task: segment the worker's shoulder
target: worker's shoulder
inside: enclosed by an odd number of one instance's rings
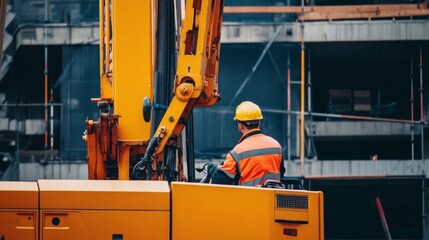
[[[265,141],[269,142],[273,145],[276,145],[281,148],[281,145],[277,140],[270,136],[264,135],[265,139]]]

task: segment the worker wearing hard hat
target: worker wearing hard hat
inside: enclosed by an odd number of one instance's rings
[[[260,122],[263,118],[261,110],[257,105],[249,101],[245,101],[237,106],[234,119],[238,125],[238,130],[242,135],[237,145],[228,153],[225,161],[219,165],[209,164],[208,169],[208,173],[211,178],[211,183],[220,184],[234,184],[246,186],[252,186],[261,185],[267,180],[279,180],[285,171],[282,156],[282,147],[276,140],[263,134],[260,129]]]

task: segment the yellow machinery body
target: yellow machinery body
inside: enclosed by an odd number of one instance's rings
[[[273,239],[305,239],[309,240],[324,239],[324,233],[323,192],[305,191],[264,188],[255,188],[218,185],[207,185],[192,183],[172,183],[172,223],[173,239],[203,239],[207,240],[228,239],[244,239],[248,240]]]
[[[0,239],[38,239],[39,211],[39,190],[36,182],[0,182]]]
[[[100,112],[100,117],[98,121],[90,120],[86,121],[87,126],[84,139],[87,143],[88,175],[89,179],[129,179],[129,167],[136,155],[144,153],[151,130],[151,123],[143,121],[142,109],[143,97],[153,97],[154,58],[154,34],[155,28],[153,22],[155,6],[151,0],[142,1],[138,0],[117,1],[105,0],[100,0],[100,98],[91,99],[99,104]]]
[[[144,119],[144,98],[153,99],[155,83],[155,64],[157,57],[157,19],[158,2],[154,0],[130,0],[124,1],[100,0],[100,98],[93,99],[100,109],[100,117],[97,121],[87,119],[85,132],[83,138],[87,145],[88,173],[90,179],[141,179],[166,180],[163,170],[178,172],[174,180],[183,181],[189,180],[182,169],[185,162],[182,153],[181,133],[187,122],[194,107],[214,105],[219,99],[217,75],[219,60],[220,40],[223,5],[223,0],[186,0],[185,16],[181,22],[180,35],[176,36],[178,40],[177,68],[174,81],[173,97],[160,122],[152,127],[153,119]],[[167,165],[164,152],[165,146],[173,146],[178,153],[177,164]],[[140,161],[144,163],[144,168],[151,170],[143,177],[138,177],[131,171]]]
[[[84,240],[97,239],[162,239],[169,239],[170,207],[170,190],[167,182],[151,181],[104,181],[70,180],[59,181],[39,180],[38,184],[40,189],[40,239],[48,240],[65,239],[80,239]]]
[[[324,239],[323,193],[311,191],[215,185],[189,183],[183,165],[187,163],[184,158],[181,134],[194,107],[214,105],[219,99],[217,74],[218,70],[223,0],[186,0],[185,18],[181,22],[180,36],[176,36],[178,40],[177,67],[174,80],[174,95],[160,122],[155,124],[152,118],[147,121],[144,113],[145,99],[154,99],[154,72],[157,55],[157,13],[159,0],[100,0],[100,97],[93,99],[101,110],[97,121],[87,119],[84,139],[87,145],[88,171],[89,180],[40,180],[36,182],[0,182],[0,240],[6,240],[109,239],[115,240],[150,239],[180,240],[185,239]],[[167,156],[172,148],[178,154],[173,158]],[[129,181],[133,178],[143,181]],[[167,178],[167,173],[175,172]]]
[[[0,184],[0,195],[2,200],[0,204],[0,238],[6,239],[34,240],[79,239],[83,240],[96,239],[128,240],[139,239],[158,239],[162,240],[201,239],[232,239],[286,239],[315,240],[323,239],[323,193],[319,192],[263,188],[258,188],[177,182],[156,181],[60,180],[41,180],[31,183],[23,182]]]

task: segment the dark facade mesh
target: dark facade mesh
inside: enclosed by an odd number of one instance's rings
[[[194,109],[194,127],[196,158],[222,157],[235,146],[240,137],[237,129],[237,125],[233,120],[235,109],[240,102],[247,100],[254,102],[261,107],[264,117],[261,128],[263,132],[279,141],[283,147],[285,157],[287,153],[287,116],[285,112],[287,108],[287,62],[288,50],[291,55],[291,77],[293,81],[299,80],[299,45],[288,45],[274,44],[257,67],[253,76],[244,86],[242,91],[238,92],[246,77],[255,65],[265,46],[261,44],[230,44],[221,46],[221,52],[219,72],[219,84],[221,100],[213,107]],[[292,156],[296,154],[295,149],[296,115],[291,115],[292,144],[291,149]],[[299,94],[292,88],[291,104],[294,111],[299,110]]]
[[[99,90],[100,86],[99,81],[99,49],[97,45],[84,45],[80,46],[63,46],[63,71],[57,82],[61,90],[61,101],[63,104],[63,110],[61,120],[61,135],[60,154],[63,159],[86,159],[86,146],[82,140],[82,136],[86,126],[85,121],[87,117],[94,120],[98,119],[98,110],[95,103],[92,103],[90,99],[96,97],[100,96]]]

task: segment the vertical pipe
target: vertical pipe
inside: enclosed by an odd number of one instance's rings
[[[424,174],[422,176],[422,216],[423,234],[423,238],[421,239],[426,239],[426,205],[425,203],[426,199],[426,189],[425,184],[426,178]]]
[[[168,105],[170,101],[169,99],[172,94],[171,89],[171,79],[174,79],[170,66],[172,61],[171,56],[174,56],[174,48],[172,37],[174,33],[172,27],[175,25],[172,25],[172,15],[169,13],[174,11],[171,9],[173,6],[171,1],[165,0],[158,0],[157,25],[157,46],[156,53],[157,58],[156,61],[155,84],[156,88],[153,89],[153,103],[164,105]],[[154,132],[161,121],[165,112],[153,111],[152,124],[152,131]]]
[[[305,61],[304,56],[305,58],[304,39],[304,0],[301,0],[302,17],[301,18],[301,93],[300,114],[300,121],[301,119],[300,126],[300,164],[301,162],[300,173],[302,177],[304,174],[304,162],[305,156],[304,145],[305,137],[304,128],[305,124],[304,113],[304,106],[305,98],[304,94],[305,84]]]
[[[71,86],[73,69],[72,56],[72,51],[70,46],[65,49],[67,49],[68,65],[69,65],[68,70],[68,74],[67,72],[68,78],[67,85],[66,90],[67,88],[66,97],[66,102],[70,102],[71,100]],[[67,122],[67,131],[66,136],[70,136],[71,132],[71,108],[70,106],[66,106],[66,113],[67,119],[64,121]],[[70,139],[67,139],[67,142],[66,147],[68,150],[68,155],[69,153],[68,159],[70,159],[71,151],[70,152],[71,147],[71,143]]]
[[[291,162],[291,111],[291,71],[290,52],[290,48],[288,48],[287,63],[287,160]],[[287,0],[287,6],[290,6],[290,0]]]
[[[17,122],[16,131],[16,154],[15,152],[16,165],[15,165],[17,173],[16,174],[17,178],[16,180],[20,181],[20,169],[19,171],[20,163],[20,154],[19,156],[20,148],[20,142],[19,125],[20,116],[19,111],[19,107],[17,106],[15,106],[16,122]]]
[[[422,51],[422,47],[420,44],[420,62],[419,66],[420,70],[420,111],[421,139],[421,155],[423,163],[424,164],[425,157],[424,154],[424,116],[423,105],[424,101],[423,96],[423,66]]]
[[[288,161],[292,160],[291,159],[291,111],[291,88],[291,70],[290,53],[290,49],[288,50],[287,69],[287,116],[287,149]]]
[[[312,120],[313,122],[312,113],[312,91],[311,72],[311,59],[310,50],[307,51],[308,56],[308,60],[307,62],[308,66],[307,73],[307,95],[308,107],[307,112],[308,110],[309,129],[309,135],[308,133],[309,138],[308,139],[310,140],[308,146],[309,151],[312,151],[314,146],[313,145],[313,137],[311,132]]]
[[[307,91],[308,109],[307,109],[309,117],[309,120],[313,120],[311,118],[312,108],[312,104],[311,93],[312,89],[311,74],[311,62],[310,50],[308,50],[307,53],[308,58],[307,65],[308,63],[307,76]]]
[[[423,235],[423,239],[426,239],[425,234],[426,236],[426,221],[425,200],[425,183],[424,185],[425,179],[425,166],[424,145],[424,119],[423,102],[424,104],[423,97],[423,66],[422,47],[420,44],[420,61],[419,65],[420,71],[420,112],[421,134],[421,143],[422,165],[422,174],[423,178],[422,195],[422,215]]]
[[[48,149],[48,56],[47,35],[47,28],[46,24],[48,23],[48,0],[45,0],[45,17],[44,38],[44,94],[45,114],[45,129],[44,142],[44,146],[45,150]]]
[[[304,58],[304,51],[302,48],[301,53],[301,92],[300,113],[300,159],[301,167],[300,172],[302,177],[304,174],[304,166],[305,152],[305,148],[304,144],[305,144],[305,126],[304,105],[305,99],[304,92],[305,86],[304,73],[305,75],[304,68],[304,63],[305,65]]]
[[[411,91],[410,98],[410,107],[411,119],[410,119],[413,123],[414,119],[414,96],[413,77],[414,79],[413,70],[413,56],[411,56],[411,60],[410,77],[410,87]],[[415,128],[414,124],[411,124],[411,159],[414,160],[414,134]]]
[[[50,100],[50,150],[53,151],[54,147],[54,113],[53,96],[53,89],[51,89]]]

